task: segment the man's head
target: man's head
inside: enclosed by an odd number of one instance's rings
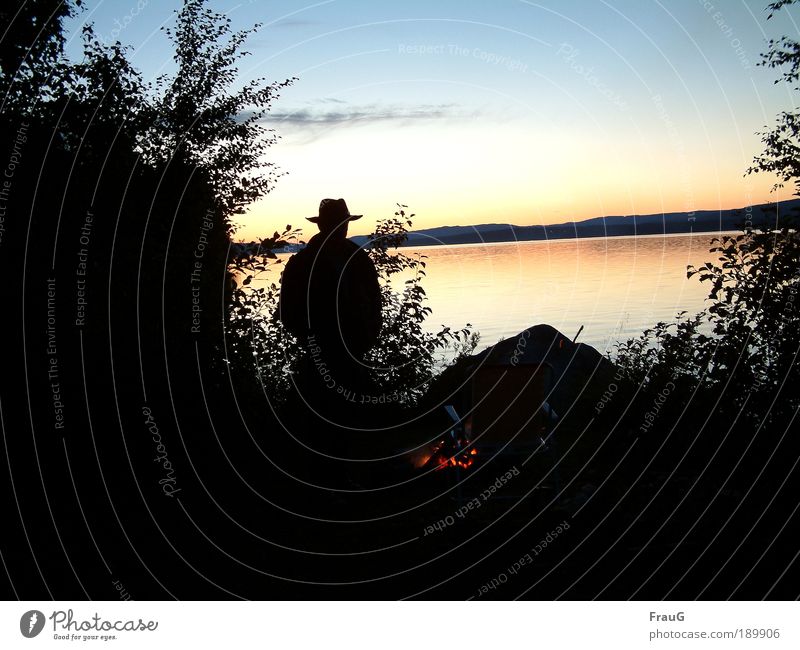
[[[317,216],[308,218],[308,220],[317,224],[319,228],[320,232],[346,237],[347,233],[347,228],[350,221],[361,218],[364,215],[351,215],[343,198],[335,199],[326,198],[322,200],[319,207],[319,211]]]

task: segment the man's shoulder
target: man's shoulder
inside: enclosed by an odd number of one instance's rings
[[[304,247],[291,255],[287,261],[287,265],[300,263],[306,260],[310,259],[319,255],[321,247],[320,242],[317,238],[319,235],[312,237]]]
[[[367,254],[361,246],[349,239],[345,238],[344,239],[316,240],[321,235],[317,235],[309,241],[309,245],[304,250],[310,253],[315,249],[318,250],[320,254],[343,255],[351,256],[356,255]]]
[[[294,265],[303,266],[309,263],[319,264],[325,260],[337,260],[351,263],[357,260],[360,264],[367,263],[372,264],[368,252],[356,243],[348,239],[332,240],[319,240],[319,234],[310,239],[307,246],[293,255],[287,262],[287,266],[294,261]]]
[[[370,259],[368,253],[365,249],[354,242],[347,240],[349,242],[351,251],[353,256],[362,258],[363,259]]]
[[[349,239],[345,238],[337,241],[336,246],[338,250],[349,255],[360,254],[359,252],[364,253],[362,247],[357,244]]]

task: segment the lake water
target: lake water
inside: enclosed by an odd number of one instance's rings
[[[443,324],[456,328],[470,322],[481,335],[480,350],[539,322],[549,324],[571,338],[584,326],[578,340],[605,352],[614,342],[637,335],[660,320],[671,320],[679,310],[694,313],[702,309],[708,290],[696,278],[686,279],[687,264],[699,265],[716,258],[708,249],[717,232],[690,235],[627,237],[405,248],[403,253],[427,255],[428,268],[424,284],[433,312],[429,319],[431,330]]]
[[[695,278],[686,279],[686,267],[690,264],[698,266],[716,258],[709,250],[711,240],[721,233],[699,233],[678,235],[572,239],[511,243],[475,244],[402,248],[404,254],[427,256],[427,276],[423,282],[433,312],[428,320],[427,328],[434,331],[444,324],[456,330],[469,322],[481,335],[479,350],[537,324],[547,323],[572,339],[584,325],[578,341],[592,345],[602,352],[612,349],[613,343],[637,335],[660,320],[670,320],[680,311],[695,313],[702,308],[708,289]],[[398,278],[397,287],[402,287],[402,278]]]

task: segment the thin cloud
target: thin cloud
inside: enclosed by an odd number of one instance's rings
[[[375,105],[360,107],[350,107],[333,110],[327,110],[319,108],[306,108],[289,111],[273,111],[263,117],[262,121],[274,125],[279,124],[285,126],[326,126],[352,124],[350,125],[391,121],[404,121],[449,118],[459,116],[455,109],[456,104],[427,104],[415,106],[383,106]]]
[[[352,106],[336,98],[324,98],[315,101],[313,106],[291,110],[274,110],[263,116],[259,122],[283,135],[290,137],[294,144],[307,144],[323,137],[335,129],[385,123],[392,123],[398,126],[435,120],[473,118],[478,115],[478,111],[468,112],[459,109],[459,105],[455,103],[407,105],[378,105]],[[239,115],[241,120],[248,117],[253,113],[245,112]]]
[[[298,19],[289,19],[270,24],[270,27],[281,28],[300,28],[321,25],[321,21]]]

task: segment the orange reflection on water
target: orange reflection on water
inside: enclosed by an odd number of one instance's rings
[[[442,324],[458,328],[468,321],[481,333],[481,348],[538,323],[548,323],[572,339],[581,325],[586,326],[579,339],[603,350],[610,340],[626,339],[661,320],[669,320],[679,311],[697,312],[701,307],[708,290],[695,279],[686,279],[687,264],[699,265],[715,258],[708,250],[715,232],[696,235],[621,237],[494,244],[426,247],[403,249],[404,254],[426,254],[428,265],[424,284],[433,313],[429,320],[432,330]]]

